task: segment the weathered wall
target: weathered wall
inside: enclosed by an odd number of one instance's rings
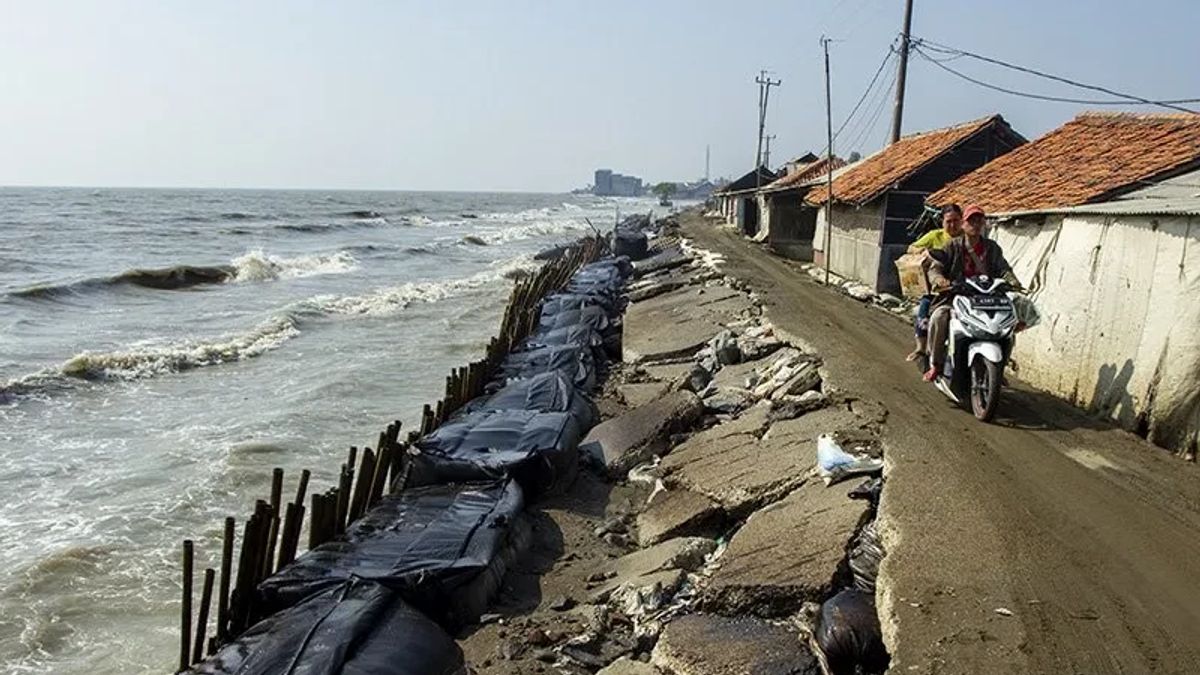
[[[877,283],[880,259],[881,209],[882,200],[877,200],[859,208],[842,204],[834,204],[834,222],[829,254],[831,271],[843,277],[855,279],[872,286]],[[826,207],[822,206],[817,215],[814,236],[814,249],[824,253],[825,233],[827,222]]]
[[[1041,312],[1041,325],[1019,335],[1015,355],[1023,380],[1114,420],[1126,428],[1146,433],[1153,442],[1177,450],[1195,449],[1200,422],[1200,217],[1107,216],[1091,215],[1049,216],[1045,221],[1004,223],[992,232]]]

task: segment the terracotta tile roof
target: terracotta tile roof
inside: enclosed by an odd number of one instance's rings
[[[1082,113],[1070,122],[954,181],[927,198],[934,205],[951,202],[979,204],[987,213],[998,213],[1070,206],[1106,199],[1122,192],[1144,186],[1146,180],[1200,162],[1200,115],[1179,114]]]
[[[827,171],[827,160],[823,158],[805,165],[800,170],[785,176],[764,187],[764,190],[771,191],[783,190],[803,184],[825,175]],[[845,161],[835,155],[833,159],[832,166],[834,170],[846,165]]]
[[[993,115],[966,123],[906,136],[880,151],[860,161],[833,181],[833,193],[836,201],[863,205],[881,194],[894,184],[903,180],[960,143],[995,122],[1004,122],[1000,115]],[[825,203],[828,191],[824,185],[813,189],[807,196],[805,200],[813,204]]]

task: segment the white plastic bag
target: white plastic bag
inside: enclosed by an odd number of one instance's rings
[[[883,464],[882,459],[872,457],[866,454],[851,454],[845,451],[830,434],[821,434],[817,442],[817,464],[818,472],[827,486],[854,475],[874,473],[882,470]]]

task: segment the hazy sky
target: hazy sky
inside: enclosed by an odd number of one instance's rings
[[[657,1],[268,2],[222,1],[69,2],[0,0],[0,185],[45,185],[564,190],[590,182],[592,169],[603,166],[653,179],[684,179],[702,175],[705,143],[711,144],[713,175],[745,173],[754,161],[758,69],[769,67],[784,83],[772,92],[768,128],[776,136],[774,160],[810,149],[821,152],[825,131],[819,36],[832,35],[835,127],[854,105],[901,25],[903,0]],[[914,35],[1152,98],[1200,98],[1200,0],[915,0]],[[911,64],[905,131],[921,130],[999,112],[1031,139],[1088,106],[1040,102],[982,90],[915,58]],[[948,64],[984,79],[1046,94],[1089,95],[959,59]],[[854,121],[836,145],[839,154],[877,150],[884,140],[891,112],[881,102],[876,126],[857,133]]]

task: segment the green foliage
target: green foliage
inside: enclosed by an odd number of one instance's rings
[[[660,182],[652,187],[652,192],[660,197],[668,197],[676,192],[678,188],[677,184],[670,182]]]

